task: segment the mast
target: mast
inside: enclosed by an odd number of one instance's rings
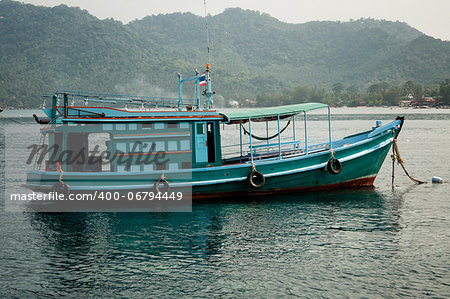
[[[206,75],[205,73],[206,79],[206,94],[205,92],[206,98],[206,108],[208,111],[212,105],[212,95],[213,95],[211,83],[210,68],[209,62],[206,66]]]
[[[208,62],[206,65],[206,75],[205,73],[206,79],[206,93],[205,91],[206,99],[206,107],[207,111],[212,105],[212,95],[213,95],[211,83],[210,64],[210,44],[208,27],[207,16],[206,0],[204,0],[205,16],[205,24],[207,43]]]
[[[209,34],[207,18],[207,13],[206,0],[204,0],[205,18],[205,25],[206,31],[207,45],[208,63],[209,66],[210,64],[210,47]]]

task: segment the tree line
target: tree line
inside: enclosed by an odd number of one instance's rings
[[[285,105],[310,102],[320,102],[328,104],[335,107],[344,106],[354,107],[355,106],[399,106],[402,100],[414,99],[420,103],[425,98],[431,98],[435,99],[437,104],[446,105],[450,105],[450,79],[446,79],[438,84],[430,84],[424,85],[410,80],[400,85],[390,85],[386,83],[376,83],[371,85],[364,90],[355,85],[351,85],[347,86],[341,83],[335,83],[331,88],[300,86],[294,88],[281,91],[262,92],[253,101],[249,100],[242,100],[238,101],[240,105],[254,107],[264,107],[278,105]]]

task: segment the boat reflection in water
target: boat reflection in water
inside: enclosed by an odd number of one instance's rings
[[[88,290],[98,295],[103,291],[112,290],[122,295],[139,293],[144,290],[158,294],[183,288],[183,292],[202,293],[197,281],[212,278],[232,279],[243,271],[261,271],[259,261],[272,261],[275,267],[286,270],[295,265],[296,271],[313,269],[312,264],[315,260],[323,260],[333,253],[338,256],[343,253],[357,255],[387,254],[396,250],[396,234],[401,230],[398,209],[402,203],[392,203],[377,192],[370,190],[354,190],[350,192],[292,194],[277,196],[263,196],[248,202],[228,200],[224,202],[194,204],[192,213],[28,213],[33,227],[40,236],[35,242],[45,249],[39,253],[42,279],[51,279],[52,273],[58,273],[58,279],[47,287],[56,294],[67,294],[72,287],[78,291]],[[382,248],[376,248],[382,240]]]

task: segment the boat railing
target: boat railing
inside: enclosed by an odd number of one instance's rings
[[[134,105],[139,106],[140,110],[149,110],[152,108],[174,108],[180,111],[184,108],[187,110],[198,110],[202,108],[200,100],[201,94],[206,97],[204,107],[209,110],[212,104],[212,96],[214,93],[211,88],[210,65],[207,63],[205,72],[201,74],[195,69],[195,76],[187,79],[183,79],[181,74],[178,74],[178,97],[169,97],[147,96],[117,94],[105,93],[97,93],[63,90],[48,94],[43,94],[44,102],[44,108],[46,105],[45,100],[51,99],[51,113],[50,118],[57,116],[56,107],[64,106],[64,117],[67,116],[68,107],[81,108],[74,105],[74,101],[83,101],[86,107],[90,103],[98,104],[103,107],[119,108],[112,105],[125,105],[125,109],[128,109],[127,105]],[[183,98],[183,83],[193,82],[195,89],[195,98]],[[201,93],[201,90],[206,84],[206,88]]]
[[[147,109],[154,108],[177,108],[181,109],[181,106],[189,106],[194,107],[197,103],[197,99],[186,98],[181,101],[177,98],[130,95],[105,93],[97,93],[73,91],[56,91],[55,93],[42,95],[44,99],[52,99],[53,101],[52,107],[63,105],[68,105],[70,100],[70,106],[74,106],[76,101],[77,104],[81,103],[85,105],[92,104],[97,104],[103,106],[110,106],[117,107],[117,105],[134,106]]]
[[[331,121],[330,106],[318,103],[307,103],[303,104],[298,104],[282,106],[274,108],[273,107],[248,110],[233,113],[229,113],[227,124],[240,124],[239,137],[239,151],[233,150],[239,154],[234,157],[225,160],[225,163],[241,163],[249,161],[252,163],[256,160],[269,159],[279,159],[279,160],[297,155],[307,155],[311,153],[319,151],[332,150]],[[307,118],[306,111],[328,108],[328,137],[314,140],[313,141],[308,132]],[[303,124],[304,134],[298,135],[296,123],[296,115],[303,114]],[[263,137],[252,134],[252,125],[254,132],[261,132],[261,127],[257,128],[254,124],[264,122],[266,125],[266,136]],[[276,121],[277,129],[277,133],[273,135],[269,135],[269,121]],[[282,135],[291,123],[292,121],[292,130],[291,137],[282,137]],[[223,155],[228,156],[232,152],[225,146]],[[248,143],[243,142],[243,138],[248,138]],[[282,124],[282,120],[287,120],[287,124]],[[243,124],[247,124],[245,128]],[[299,137],[303,135],[303,138]]]
[[[329,138],[321,138],[312,140],[308,140],[308,144],[300,140],[294,140],[291,136],[290,138],[286,138],[281,142],[268,143],[265,141],[253,142],[250,148],[250,142],[239,144],[235,144],[222,146],[222,155],[224,160],[232,159],[236,158],[241,160],[243,159],[248,160],[252,155],[254,160],[271,159],[281,159],[301,155],[306,155],[331,149],[330,148]]]

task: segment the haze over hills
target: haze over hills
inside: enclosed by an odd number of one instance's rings
[[[155,95],[175,94],[177,87],[177,73],[181,72],[186,77],[190,77],[195,69],[202,70],[207,61],[205,19],[190,13],[177,13],[147,17],[125,25],[112,19],[99,20],[86,11],[61,5],[53,8],[41,7],[4,0],[0,2],[0,103],[12,106],[37,106],[42,93],[58,90],[75,90]],[[437,83],[450,77],[450,43],[429,37],[404,23],[369,19],[363,19],[347,22],[311,22],[303,24],[287,24],[260,12],[232,8],[216,16],[208,17],[214,90],[227,99],[244,99],[268,91],[288,89],[303,85],[330,88],[337,83],[365,88],[375,83],[402,84],[409,80],[423,84]],[[186,92],[193,91],[187,87]]]

